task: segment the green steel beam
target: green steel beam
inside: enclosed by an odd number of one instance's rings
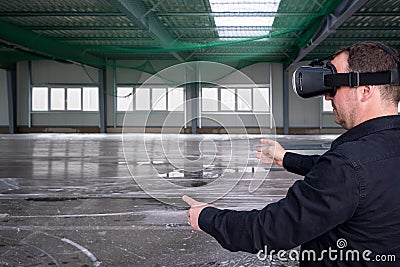
[[[323,14],[319,14],[307,12],[281,12],[283,13],[277,12],[256,12],[258,11],[252,12],[232,12],[228,11],[224,12],[216,12],[208,11],[210,12],[204,11],[206,12],[160,12],[154,13],[158,16],[165,16],[163,17],[172,16],[185,16],[189,17],[193,16],[200,17],[198,16],[215,17],[227,17],[232,16],[249,17],[247,16],[254,17],[254,16],[261,17],[259,16],[266,17],[275,17],[298,16],[316,16],[321,15]]]
[[[225,46],[205,48],[208,51],[212,49],[216,49],[221,50],[225,49],[230,51],[235,50],[257,50],[266,51],[277,50],[281,51],[283,48],[283,44],[277,43],[273,44],[262,42],[257,44],[251,43],[244,46]],[[100,45],[84,45],[81,47],[87,50],[99,52],[120,52],[121,50],[113,44],[105,45],[98,46]],[[135,44],[130,45],[124,45],[124,49],[127,49],[128,52],[130,48],[131,49],[143,49],[143,46],[139,46]],[[287,41],[285,45],[295,45],[295,41],[288,43]],[[160,47],[152,47],[146,46],[147,49],[157,49]]]
[[[39,25],[37,25],[32,26],[24,26],[24,29],[28,30],[47,31],[53,31],[66,30],[70,31],[81,30],[91,30],[110,31],[135,30],[141,30],[141,29],[135,26],[97,26],[93,25],[85,26],[78,25],[74,26],[66,25],[51,25],[45,26]]]
[[[86,37],[82,36],[70,37],[64,36],[66,37],[52,37],[53,39],[61,41],[118,41],[151,41],[154,39],[147,38],[137,37],[131,36],[133,37],[122,37],[118,36],[102,37],[92,37],[88,36]],[[185,40],[188,42],[193,42],[198,43],[203,42],[207,40],[219,40],[222,42],[226,39],[230,39],[226,42],[232,41],[232,39],[242,39],[244,40],[253,38],[250,36],[237,36],[217,37],[206,36],[202,37],[182,37],[181,40]],[[269,39],[265,38],[266,39],[276,41],[284,41],[284,42],[296,40],[294,36],[293,38],[287,37],[275,36]],[[230,44],[233,45],[238,45],[236,44]]]
[[[216,31],[220,31],[224,30],[229,31],[269,31],[273,30],[277,31],[284,30],[301,30],[304,28],[296,27],[288,27],[282,28],[284,27],[264,26],[220,26],[212,27],[208,26],[210,27],[169,27],[169,30],[184,31],[212,31],[212,30]]]
[[[106,16],[104,17],[111,16],[123,16],[125,15],[120,13],[122,12],[64,12],[53,11],[49,12],[0,12],[0,17],[37,17],[42,16],[40,17],[59,16]]]
[[[400,31],[400,27],[388,26],[366,26],[355,27],[353,26],[345,26],[343,27],[336,30],[341,32],[344,31]]]
[[[103,26],[91,25],[84,26],[78,25],[74,26],[68,25],[30,25],[28,26],[24,26],[24,29],[29,30],[34,30],[47,31],[52,30],[56,31],[63,30],[67,30],[71,31],[78,30],[102,30],[106,31],[113,30],[111,31],[134,30],[143,30],[136,26],[113,26],[101,25]],[[228,26],[212,27],[168,27],[168,30],[181,31],[220,31],[224,30],[229,31],[260,31],[283,30],[303,30],[303,28],[297,27],[291,27],[279,28],[271,26]],[[388,28],[382,28],[386,30]],[[399,28],[392,28],[395,29]]]
[[[237,16],[257,16],[276,17],[299,16],[320,16],[325,14],[314,13],[308,12],[217,12],[208,11],[204,12],[160,12],[154,13],[158,16],[189,16],[187,17],[194,16],[207,16],[216,17]],[[354,16],[363,17],[369,16],[372,17],[385,17],[389,16],[391,17],[400,15],[396,12],[361,12],[354,14]]]
[[[177,40],[172,36],[164,26],[153,13],[146,9],[146,8],[141,0],[108,0],[110,4],[116,7],[123,13],[133,22],[137,25],[146,30],[151,37],[158,42],[159,42],[162,47],[167,48],[171,47],[175,44]],[[186,58],[188,58],[190,54],[186,52],[171,52],[170,53],[181,62],[184,62]]]
[[[344,0],[339,3],[333,11],[328,14],[322,19],[320,25],[312,35],[313,28],[312,26],[304,36],[311,36],[307,41],[307,39],[303,40],[305,46],[299,43],[300,48],[297,53],[291,56],[291,57],[285,65],[288,68],[302,60],[308,54],[314,49],[339,28],[342,24],[359,10],[363,6],[369,1],[367,0]]]
[[[160,16],[210,16],[214,17],[225,16],[271,16],[275,17],[290,16],[308,16],[323,15],[309,12],[242,12],[215,12],[209,11],[211,12],[158,12],[153,15]],[[0,17],[27,17],[50,16],[124,16],[119,12],[68,12],[64,11],[58,12],[59,11],[51,12],[17,12],[13,11],[11,12],[0,12]],[[375,17],[386,16],[398,16],[398,13],[394,12],[360,12],[353,15],[362,17],[367,16]],[[116,3],[110,0],[110,4],[114,4]]]
[[[360,41],[365,41],[366,39],[371,40],[373,40],[385,42],[394,42],[398,43],[399,42],[398,35],[388,36],[380,36],[383,35],[387,35],[387,32],[383,32],[379,33],[370,32],[368,35],[364,35],[360,37],[343,36],[330,36],[329,39],[330,42],[352,42],[352,43]]]

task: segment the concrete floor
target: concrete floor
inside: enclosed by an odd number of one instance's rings
[[[216,241],[206,234],[192,231],[188,225],[184,205],[178,200],[182,193],[187,193],[202,200],[218,199],[214,204],[222,208],[247,209],[260,208],[283,197],[294,180],[302,177],[288,173],[282,168],[260,164],[255,158],[260,136],[232,136],[228,140],[225,135],[187,135],[183,136],[165,135],[160,145],[160,135],[134,135],[124,136],[124,143],[121,135],[81,134],[29,134],[25,135],[0,135],[0,266],[297,266],[298,262],[261,261],[254,255],[246,253],[232,253],[220,247]],[[324,152],[336,136],[277,136],[277,140],[288,150],[311,154]],[[203,189],[224,177],[238,182],[230,191],[219,186]],[[267,176],[265,180],[258,180],[263,184],[253,193],[248,192],[254,175]],[[157,187],[161,179],[169,182],[169,188]],[[149,181],[142,191],[137,182]],[[154,180],[154,174],[160,180]]]

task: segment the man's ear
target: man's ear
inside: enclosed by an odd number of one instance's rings
[[[372,86],[366,85],[368,86],[361,86],[357,88],[358,94],[361,101],[361,102],[365,102],[369,100],[377,92],[377,88],[376,86]]]

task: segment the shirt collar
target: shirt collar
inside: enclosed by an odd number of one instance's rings
[[[340,145],[344,143],[354,141],[371,134],[377,132],[390,129],[400,129],[400,116],[396,115],[389,116],[385,116],[372,119],[364,122],[352,128],[337,138],[332,144],[331,148],[334,149]]]

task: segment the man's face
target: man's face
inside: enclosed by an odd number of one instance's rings
[[[341,126],[346,129],[350,129],[356,125],[356,113],[358,104],[356,90],[347,86],[341,86],[337,91],[334,97],[332,97],[328,94],[324,95],[326,100],[330,100],[333,108],[335,122]],[[348,52],[343,52],[335,57],[331,62],[335,66],[338,73],[348,73]]]

